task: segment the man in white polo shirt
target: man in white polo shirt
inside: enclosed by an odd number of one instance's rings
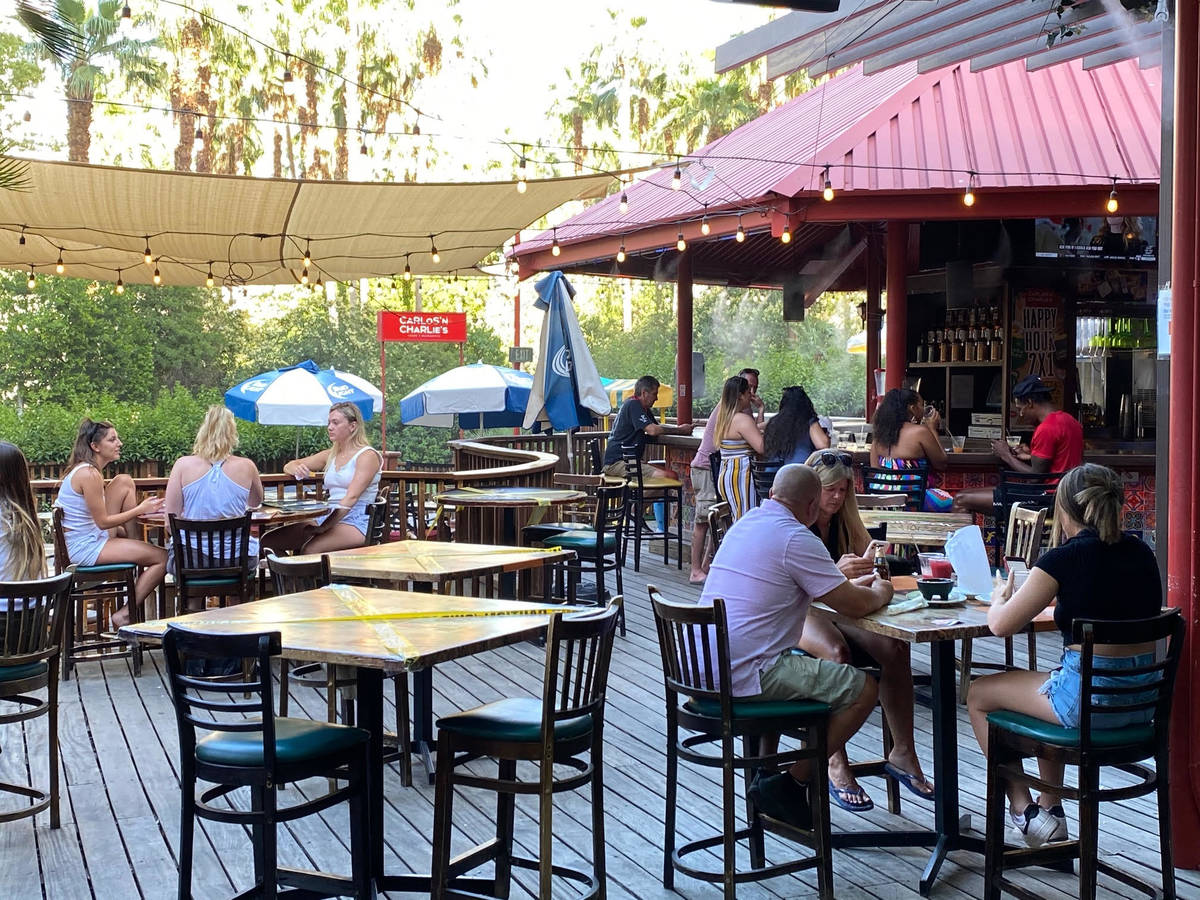
[[[797,650],[809,607],[815,599],[849,616],[860,617],[884,607],[893,596],[891,583],[872,574],[850,581],[840,572],[820,539],[808,528],[816,520],[821,493],[820,479],[810,467],[792,464],[779,469],[768,500],[738,520],[725,537],[711,565],[700,602],[704,604],[722,597],[727,611],[733,696],[759,700],[819,700],[832,706],[827,739],[829,752],[834,754],[859,729],[877,702],[875,682],[855,667],[805,655]],[[749,794],[763,812],[802,828],[811,828],[811,809],[807,792],[808,762],[799,762],[786,772],[755,779]]]

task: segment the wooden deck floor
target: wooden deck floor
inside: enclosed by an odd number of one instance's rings
[[[47,816],[0,825],[0,898],[46,900],[160,898],[175,895],[178,848],[177,736],[159,655],[153,652],[136,680],[125,661],[80,667],[78,677],[63,686],[61,713],[63,800],[61,830],[50,831]],[[639,575],[626,571],[629,636],[616,640],[607,717],[606,810],[610,898],[673,897],[660,883],[665,749],[660,671],[645,586],[650,581],[679,599],[698,596],[674,568],[649,560]],[[536,692],[540,683],[541,652],[524,644],[437,669],[434,699],[438,712],[462,709],[506,695]],[[928,854],[923,850],[840,850],[834,860],[837,898],[916,898],[916,884]],[[405,790],[389,766],[385,803],[388,869],[428,870],[433,790],[428,784]],[[197,829],[194,895],[199,900],[228,896],[249,886],[252,870],[248,835],[234,826],[208,824]],[[1157,830],[1153,803],[1147,798],[1118,805],[1102,817],[1101,854],[1131,871],[1157,868]],[[282,828],[279,857],[284,864],[342,870],[348,867],[347,822],[343,808]],[[0,780],[45,780],[45,725],[43,721],[0,729]],[[720,819],[716,783],[706,774],[684,768],[681,778],[679,827],[687,835],[705,832]],[[556,858],[575,860],[590,844],[588,803],[585,794],[561,796],[555,809]],[[977,823],[982,822],[983,763],[962,711],[959,718],[962,803]],[[975,898],[982,892],[982,857],[955,852],[945,864],[934,897]],[[456,847],[486,837],[492,826],[491,798],[468,790],[455,807]],[[796,898],[815,895],[815,878],[791,876],[745,887],[738,896]],[[880,809],[860,816],[833,809],[834,828],[898,827],[903,821]],[[1047,899],[1074,897],[1074,881],[1064,875],[1038,870],[1030,879]],[[852,743],[851,757],[878,755],[879,727],[877,712]],[[518,840],[528,852],[536,845],[535,807],[518,801]],[[926,771],[932,771],[930,713],[917,707],[917,743]],[[715,888],[678,875],[677,895],[697,898],[719,896]],[[302,689],[293,695],[306,716],[323,717],[324,703],[314,691]],[[914,798],[904,801],[904,816],[921,825],[932,825],[932,807]],[[1200,898],[1200,872],[1179,871],[1179,897]],[[1053,664],[1059,650],[1053,637],[1038,641],[1043,667]],[[976,642],[977,659],[998,653],[999,641]],[[878,804],[885,800],[882,781],[863,779]],[[513,896],[532,896],[536,888],[524,874]],[[1102,878],[1102,897],[1123,897],[1118,885]],[[773,841],[767,851],[777,859],[787,855],[788,845]],[[928,671],[928,654],[917,650],[913,667]],[[1077,812],[1068,804],[1068,817],[1074,827]]]

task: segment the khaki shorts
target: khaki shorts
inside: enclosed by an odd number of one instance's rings
[[[771,666],[760,673],[761,694],[757,697],[740,699],[784,701],[791,700],[813,700],[828,703],[835,712],[850,706],[861,695],[867,676],[863,671],[851,665],[832,662],[788,649],[782,653]]]
[[[695,503],[695,516],[696,522],[706,521],[710,508],[719,501],[713,482],[711,470],[707,467],[691,467],[691,481],[694,493]]]
[[[622,459],[617,461],[604,467],[603,474],[610,477],[625,480],[626,476],[625,462]],[[660,477],[657,470],[643,461],[640,465],[643,480]]]

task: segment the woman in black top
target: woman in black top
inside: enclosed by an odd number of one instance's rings
[[[1041,555],[1021,589],[1013,593],[1012,579],[994,595],[987,621],[994,635],[1007,636],[1018,632],[1058,597],[1054,619],[1065,640],[1061,667],[1052,672],[1012,671],[980,678],[972,684],[967,698],[971,722],[982,749],[987,752],[987,714],[1004,708],[1067,728],[1079,727],[1081,685],[1079,647],[1070,643],[1075,618],[1130,620],[1152,617],[1161,611],[1161,581],[1154,553],[1141,541],[1119,530],[1124,491],[1120,476],[1109,468],[1087,463],[1068,472],[1056,486],[1055,519],[1065,542]],[[1059,795],[1044,791],[1035,804],[1027,786],[1009,784],[1010,813],[1013,824],[1030,847],[1069,839]],[[1142,645],[1095,645],[1094,666],[1114,669],[1147,664],[1153,660],[1154,644]],[[1062,784],[1063,763],[1039,759],[1042,780]],[[1118,727],[1135,721],[1123,714],[1120,722],[1107,715],[1102,727]]]

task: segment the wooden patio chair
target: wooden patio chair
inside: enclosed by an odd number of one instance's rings
[[[1044,526],[1048,513],[1046,508],[1032,509],[1015,503],[1010,510],[1005,558],[1023,559],[1027,567],[1033,567],[1041,553]],[[965,704],[974,668],[979,668],[1006,671],[1014,668],[1014,637],[1005,637],[1005,663],[984,663],[973,661],[973,638],[963,638],[960,660],[960,680],[959,695],[960,703]],[[1037,669],[1036,635],[1030,626],[1027,632],[1028,669],[1032,671]]]
[[[60,828],[59,787],[58,689],[57,667],[72,597],[72,574],[65,573],[41,580],[0,583],[0,705],[16,704],[16,710],[0,712],[0,725],[15,724],[43,716],[47,716],[48,789],[44,790],[29,785],[0,782],[0,793],[29,799],[29,806],[0,813],[0,823],[34,816],[49,808],[51,829]],[[32,692],[44,688],[48,692],[45,700],[32,696]]]
[[[553,875],[581,884],[587,897],[604,896],[606,877],[603,777],[603,727],[609,665],[622,599],[617,596],[606,609],[575,616],[553,615],[547,632],[542,697],[507,698],[439,719],[433,837],[432,898],[481,895],[456,893],[454,879],[492,860],[491,896],[509,897],[512,866],[539,871],[537,897],[548,898],[560,895],[553,887]],[[591,788],[592,873],[552,863],[554,794],[587,786]],[[496,791],[495,838],[451,859],[451,834],[455,784]],[[513,854],[515,798],[519,794],[538,796],[538,857],[534,859]],[[489,777],[462,766],[483,756],[498,760],[498,776]],[[538,764],[538,779],[520,780],[516,769],[519,760]]]
[[[1073,730],[1006,709],[988,713],[987,796],[984,899],[999,900],[1002,891],[1030,900],[1044,895],[1008,880],[1005,870],[1034,865],[1051,865],[1078,858],[1078,897],[1095,900],[1099,872],[1151,897],[1175,897],[1170,801],[1169,766],[1170,713],[1185,627],[1180,610],[1171,609],[1153,618],[1129,621],[1074,620],[1072,640],[1081,646],[1081,725]],[[1116,865],[1098,858],[1099,803],[1145,796],[1155,794],[1160,844],[1161,890],[1135,876],[1129,864]],[[1009,807],[1006,785],[1014,779],[1079,802],[1079,839],[1048,844],[1037,849],[1004,849]],[[1166,650],[1153,655],[1153,662],[1119,670],[1122,677],[1145,676],[1150,683],[1131,686],[1107,677],[1114,671],[1094,668],[1094,646],[1105,644],[1163,644]],[[1052,785],[1026,773],[1023,760],[1036,756],[1057,760],[1078,769],[1077,787]],[[1151,716],[1146,723],[1102,728],[1103,715],[1141,713]],[[1131,785],[1127,777],[1102,784],[1102,771],[1114,768],[1138,780]]]

